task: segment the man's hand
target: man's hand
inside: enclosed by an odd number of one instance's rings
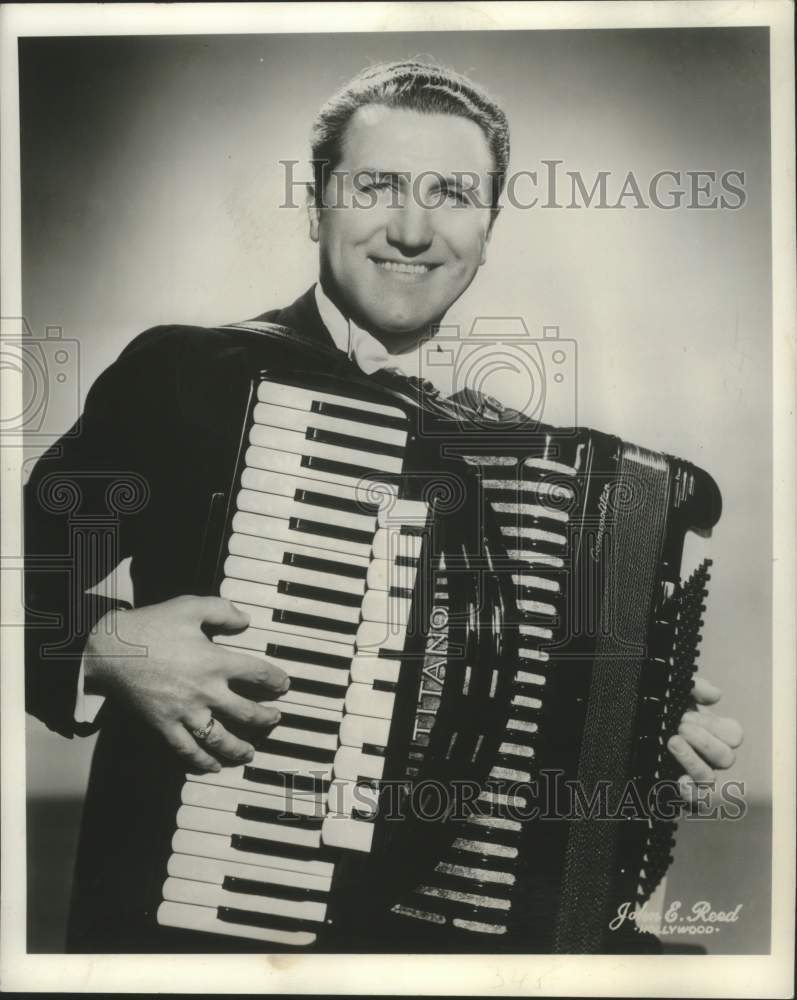
[[[214,597],[183,596],[162,603],[130,611],[110,612],[87,642],[85,653],[86,690],[118,701],[133,710],[162,735],[184,761],[187,768],[197,772],[220,771],[220,763],[239,764],[251,760],[254,750],[252,744],[235,736],[226,727],[258,732],[277,723],[280,713],[275,707],[265,707],[231,689],[230,682],[236,682],[261,700],[274,698],[288,690],[288,675],[276,665],[211,641],[205,631],[235,633],[247,627],[248,617],[227,600]],[[209,738],[200,745],[191,732],[206,727],[212,714],[216,721]]]
[[[715,769],[723,770],[732,766],[736,758],[735,750],[743,743],[743,732],[739,723],[733,719],[719,716],[706,707],[717,703],[721,697],[721,691],[704,678],[696,677],[691,694],[695,706],[683,714],[678,733],[670,738],[668,745],[670,751],[686,772],[680,780],[682,798],[687,802],[693,802],[695,782],[703,783],[715,781]]]

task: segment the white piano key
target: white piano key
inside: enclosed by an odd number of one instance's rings
[[[338,735],[334,733],[320,733],[308,729],[289,726],[281,723],[268,732],[268,739],[277,743],[282,741],[333,750],[339,745]]]
[[[406,590],[412,591],[415,585],[417,566],[399,564],[394,561],[383,559],[374,559],[368,567],[367,586],[369,591],[389,591],[396,587]]]
[[[326,811],[323,797],[317,796],[310,800],[289,794],[277,795],[247,792],[238,789],[212,785],[188,779],[183,786],[181,798],[184,805],[235,813],[239,806],[248,805],[260,808],[275,810],[279,812],[299,814],[321,819]]]
[[[405,499],[394,499],[391,503],[385,504],[378,512],[378,522],[380,528],[395,529],[405,525],[421,528],[426,524],[430,510],[429,505],[422,501],[416,501]]]
[[[310,615],[335,621],[357,623],[360,618],[359,609],[280,593],[276,587],[247,581],[225,578],[220,588],[220,596],[239,604],[251,605],[263,609],[283,610]],[[252,625],[258,627],[258,622],[252,620]]]
[[[332,878],[315,876],[292,871],[287,871],[250,864],[174,853],[170,857],[168,863],[168,875],[175,877],[221,885],[226,877],[231,877],[298,888],[304,888],[322,892],[330,892]]]
[[[368,684],[352,683],[347,690],[345,697],[345,708],[349,713],[388,720],[392,718],[395,696],[392,692],[378,691]]]
[[[306,706],[323,708],[338,711],[342,711],[344,704],[344,693],[342,689],[340,697],[328,695],[324,695],[298,691],[292,689],[280,697],[280,704],[285,703],[285,709],[291,711],[296,707]]]
[[[351,816],[355,812],[373,816],[377,814],[379,806],[379,788],[369,784],[358,784],[356,780],[348,780],[336,778],[331,784],[326,797],[327,812],[339,815]]]
[[[332,765],[322,761],[306,760],[275,752],[276,746],[266,751],[256,751],[251,762],[252,767],[279,772],[289,775],[309,776],[318,781],[328,781],[332,779]],[[308,752],[312,752],[311,748]]]
[[[315,808],[322,808],[316,803],[324,801],[325,791],[301,791],[292,787],[289,776],[267,782],[253,781],[245,776],[245,769],[251,765],[240,765],[234,767],[224,766],[221,771],[187,776],[188,781],[227,788],[238,789],[255,794],[265,794],[282,797],[293,806],[301,801],[310,804]]]
[[[249,534],[233,533],[227,546],[230,554],[255,560],[287,566],[284,561],[286,555],[293,554],[319,558],[351,566],[357,566],[367,570],[369,564],[369,556],[356,556],[350,553],[336,554],[327,552],[319,553],[318,549],[312,545],[296,543],[285,543]],[[362,578],[350,577],[352,586],[362,588]]]
[[[372,543],[373,558],[394,562],[399,557],[417,559],[420,554],[422,543],[422,536],[402,534],[398,528],[378,527]]]
[[[170,877],[164,883],[162,893],[165,900],[208,907],[229,907],[251,912],[270,914],[302,920],[322,922],[326,916],[327,904],[314,901],[298,901],[286,900],[259,894],[237,893],[206,882],[197,882],[179,878]]]
[[[225,577],[273,586],[277,586],[282,581],[293,582],[310,586],[320,586],[337,592],[361,596],[365,590],[365,580],[343,576],[314,569],[304,569],[296,566],[231,555],[225,559],[223,570]]]
[[[385,761],[383,757],[364,753],[361,750],[349,747],[341,747],[335,756],[334,773],[336,778],[355,781],[359,778],[381,779],[383,774]]]
[[[341,639],[353,639],[352,636],[304,625],[281,622],[273,620],[274,609],[266,609],[235,601],[236,605],[249,616],[254,623],[241,632],[233,635],[216,635],[213,640],[221,644],[241,649],[264,652],[272,640],[265,640],[264,635],[280,634],[284,643],[296,646],[308,639],[328,640],[337,647],[343,646]],[[346,644],[346,652],[340,655],[352,656],[354,643]]]
[[[271,823],[239,818],[235,813],[216,809],[182,805],[177,812],[177,825],[179,829],[231,836],[236,835],[278,841],[285,844],[302,846],[310,848],[320,848],[320,831],[316,829],[304,829],[277,822]]]
[[[349,474],[334,473],[307,467],[302,464],[302,456],[270,447],[258,447],[250,445],[245,452],[245,463],[247,467],[254,468],[273,473],[278,476],[287,475],[300,476],[319,483],[332,483],[351,486],[356,486],[362,483],[364,489],[367,482],[373,482],[365,479],[357,473]],[[380,489],[387,489],[391,486],[376,478]]]
[[[179,829],[175,832],[172,842],[172,850],[177,853],[215,858],[222,861],[232,861],[238,863],[249,863],[253,866],[266,867],[324,877],[331,878],[334,871],[334,864],[328,861],[310,860],[282,857],[278,853],[278,845],[272,854],[265,854],[241,851],[232,847],[230,836]]]
[[[406,413],[398,407],[359,399],[355,397],[341,396],[314,390],[274,383],[264,380],[258,384],[257,397],[259,401],[273,403],[302,410],[310,410],[313,402],[328,402],[350,408],[397,418],[407,421]]]
[[[355,655],[351,662],[350,676],[351,680],[370,685],[376,680],[385,681],[389,683],[398,683],[402,663],[398,660],[389,659],[372,655]]]
[[[210,907],[164,901],[160,905],[156,915],[159,925],[238,937],[245,937],[256,940],[300,947],[306,947],[314,943],[317,937],[314,933],[303,931],[292,932],[279,930],[273,930],[222,921],[216,915],[216,910]]]
[[[324,414],[304,412],[271,403],[260,402],[255,405],[253,412],[254,423],[276,429],[279,433],[282,429],[304,433],[309,428],[316,428],[363,439],[383,442],[401,447],[405,445],[407,437],[406,430],[388,428]]]
[[[294,498],[259,492],[249,489],[240,489],[236,497],[236,506],[238,510],[286,520],[292,517],[298,517],[343,528],[348,528],[373,534],[376,529],[377,518],[373,515],[363,514],[356,514],[294,500]]]
[[[337,538],[322,534],[316,534],[291,528],[287,520],[238,510],[232,519],[232,530],[238,533],[252,535],[281,542],[291,547],[295,544],[314,547],[319,557],[325,558],[325,552],[333,553],[350,554],[361,557],[369,557],[372,546],[360,542]]]
[[[269,629],[250,629],[258,634],[252,639],[258,643],[247,648],[265,651],[268,645],[280,645],[310,653],[327,653],[347,658],[351,658],[353,654],[353,640],[347,637],[335,634],[332,639],[310,635],[305,636],[291,635],[280,623],[276,623]],[[217,641],[230,637],[218,635],[213,640]]]
[[[410,598],[393,597],[383,591],[370,591],[365,594],[362,604],[361,613],[363,621],[383,622],[395,627],[402,627],[406,625],[409,619],[412,603]]]
[[[355,819],[345,816],[331,815],[326,817],[322,829],[322,835],[323,843],[328,847],[359,851],[365,853],[371,850],[374,832],[374,826],[367,821]]]
[[[404,650],[406,643],[406,627],[398,628],[382,622],[362,621],[359,626],[356,634],[355,645],[358,652],[375,655],[382,649],[399,653]]]
[[[383,747],[387,746],[390,728],[390,722],[382,718],[367,717],[348,713],[343,718],[339,734],[340,745],[359,748],[366,744]]]
[[[335,445],[331,445],[306,438],[303,433],[286,430],[276,431],[272,428],[255,424],[250,428],[249,441],[252,446],[274,448],[301,456],[314,457],[361,467],[378,472],[401,473],[403,459],[377,453]]]

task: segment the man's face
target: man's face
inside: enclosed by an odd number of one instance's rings
[[[463,117],[370,105],[357,110],[345,133],[341,160],[327,184],[322,210],[309,207],[311,237],[319,242],[321,285],[341,310],[379,338],[389,350],[404,350],[423,337],[467,288],[484,260],[491,227],[490,178],[493,163],[486,137],[477,124]]]

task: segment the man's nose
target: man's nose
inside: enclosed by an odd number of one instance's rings
[[[390,208],[386,233],[388,243],[400,251],[406,256],[418,255],[430,246],[434,236],[433,221],[430,216],[431,210],[417,203],[411,194],[402,205]]]

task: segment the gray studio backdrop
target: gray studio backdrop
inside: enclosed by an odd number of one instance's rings
[[[310,120],[322,100],[367,63],[421,54],[447,63],[486,84],[507,111],[513,130],[512,169],[546,175],[552,160],[564,185],[552,199],[546,189],[535,208],[507,207],[498,222],[484,270],[448,319],[467,331],[476,317],[523,317],[532,338],[556,325],[577,359],[577,421],[703,464],[721,484],[726,506],[714,538],[715,569],[705,630],[703,671],[724,690],[724,711],[742,720],[748,737],[729,776],[744,782],[750,810],[739,823],[684,823],[668,895],[689,905],[704,898],[721,910],[743,904],[739,920],[703,942],[716,952],[756,953],[769,950],[769,811],[771,792],[771,317],[768,40],[766,29],[680,30],[25,39],[20,42],[24,309],[35,337],[66,340],[70,379],[49,393],[47,430],[69,426],[91,382],[137,332],[161,322],[210,324],[243,318],[291,301],[314,280],[316,261],[301,207],[285,208],[284,160],[305,161]],[[26,762],[29,806],[29,949],[58,951],[63,945],[63,924],[80,804],[87,776],[92,740],[65,741],[29,719]],[[744,171],[744,204],[736,209],[644,207],[632,196],[618,209],[571,207],[568,171],[579,172],[589,189],[599,171],[608,171],[611,203],[631,170],[642,188],[662,171]],[[516,200],[529,203],[533,190],[519,182]],[[294,179],[310,176],[300,165]]]

